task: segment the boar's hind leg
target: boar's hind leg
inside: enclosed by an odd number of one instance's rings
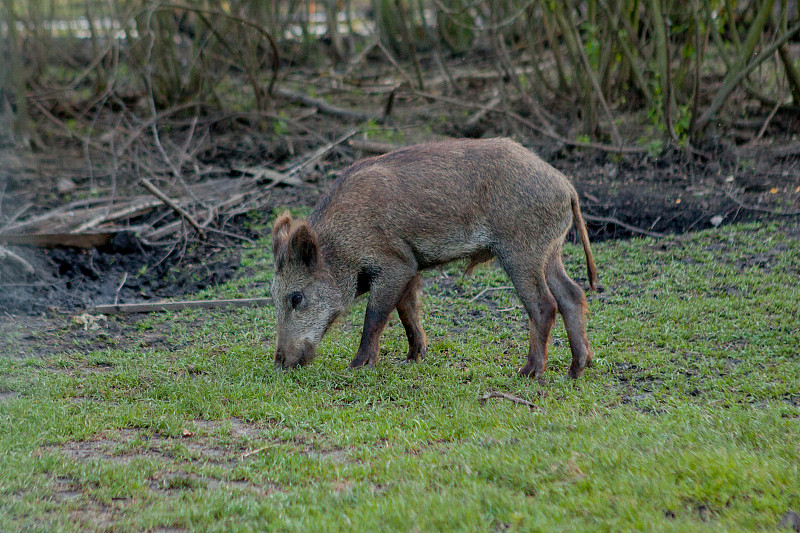
[[[397,305],[397,311],[406,333],[408,339],[409,347],[407,358],[407,362],[420,362],[425,357],[427,346],[426,336],[421,326],[419,314],[420,310],[419,294],[420,276],[418,273],[408,284],[405,288],[401,297]]]
[[[348,367],[352,369],[367,365],[373,366],[377,363],[380,344],[380,336],[387,322],[390,313],[396,308],[405,288],[416,273],[416,268],[410,271],[397,269],[387,268],[386,273],[371,280],[369,299],[367,305],[361,341],[357,353]]]
[[[557,302],[558,309],[564,321],[572,354],[572,361],[568,376],[572,378],[578,378],[587,366],[591,366],[593,356],[586,331],[586,321],[587,301],[583,290],[566,273],[561,258],[560,248],[551,258],[547,268],[546,277],[547,283]]]
[[[526,365],[519,370],[520,375],[541,378],[545,370],[548,357],[547,352],[547,345],[557,309],[557,302],[547,285],[544,273],[544,265],[535,259],[541,255],[535,252],[527,254],[516,252],[510,257],[497,254],[501,262],[512,281],[517,293],[529,315],[530,327],[529,352]]]

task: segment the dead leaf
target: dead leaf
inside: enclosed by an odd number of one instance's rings
[[[83,326],[85,331],[93,331],[101,328],[100,322],[107,320],[106,316],[102,314],[94,315],[88,313],[84,313],[73,317],[72,321],[74,324]]]

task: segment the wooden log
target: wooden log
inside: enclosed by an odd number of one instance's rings
[[[24,234],[0,234],[0,244],[9,245],[21,245],[41,247],[69,247],[89,249],[104,246],[110,243],[113,238],[118,232],[104,232],[100,233],[46,233]]]

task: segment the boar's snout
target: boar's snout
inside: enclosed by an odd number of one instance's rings
[[[315,355],[315,348],[313,344],[307,341],[305,341],[294,347],[278,346],[275,352],[275,366],[280,369],[287,370],[300,366],[304,366],[314,359]]]

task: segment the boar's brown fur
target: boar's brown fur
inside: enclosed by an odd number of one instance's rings
[[[575,189],[561,173],[515,142],[507,139],[458,140],[413,146],[358,162],[343,172],[306,221],[293,221],[287,212],[279,217],[272,232],[276,274],[271,288],[276,308],[277,337],[275,362],[284,369],[308,363],[314,356],[315,348],[336,317],[343,313],[358,295],[369,292],[361,342],[350,368],[377,363],[380,335],[391,312],[396,308],[409,340],[408,361],[418,361],[425,356],[427,341],[419,319],[419,271],[459,259],[470,258],[469,269],[496,256],[511,279],[530,320],[529,354],[521,374],[541,377],[546,367],[548,338],[558,310],[564,320],[573,357],[569,377],[578,378],[593,359],[586,331],[586,300],[583,290],[566,275],[561,259],[562,243],[574,223],[585,252],[590,284],[594,289],[596,271]]]

